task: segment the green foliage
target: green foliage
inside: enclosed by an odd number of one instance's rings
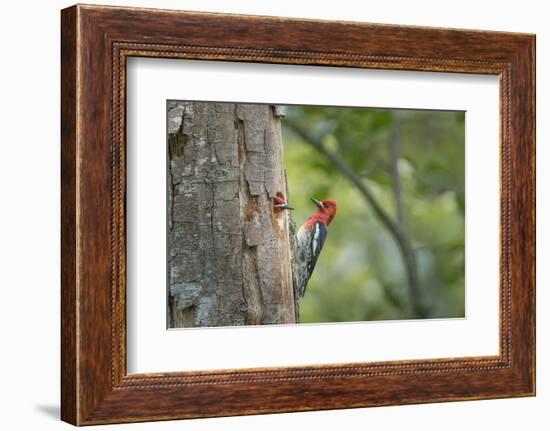
[[[301,305],[301,323],[418,318],[411,304],[411,294],[403,258],[391,232],[378,218],[370,205],[356,188],[312,145],[297,134],[293,126],[297,125],[322,142],[327,149],[338,154],[364,182],[386,213],[397,223],[396,180],[400,185],[404,222],[402,226],[413,247],[419,273],[419,296],[430,317],[464,317],[464,221],[465,167],[464,112],[456,112],[370,109],[364,108],[299,107],[287,107],[287,117],[283,119],[286,165],[291,203],[294,208],[293,218],[299,226],[315,209],[308,197],[338,201],[338,214],[329,229],[329,235]]]

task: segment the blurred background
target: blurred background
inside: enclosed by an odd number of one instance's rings
[[[289,189],[289,202],[295,209],[292,216],[298,228],[316,208],[308,198],[337,200],[338,204],[337,216],[330,226],[327,239],[301,304],[301,323],[464,317],[465,297],[464,281],[465,271],[465,161],[464,112],[324,107],[286,106],[283,122],[285,160]]]

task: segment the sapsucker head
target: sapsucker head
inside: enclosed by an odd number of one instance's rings
[[[317,207],[317,214],[321,215],[324,222],[329,225],[331,221],[335,218],[337,210],[337,205],[336,201],[332,200],[327,200],[319,201],[311,197],[311,199]]]
[[[287,210],[293,210],[293,209],[281,196],[277,195],[275,195],[273,201],[273,208],[275,213],[282,212],[280,211]]]

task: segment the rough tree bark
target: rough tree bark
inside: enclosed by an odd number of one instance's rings
[[[204,102],[168,102],[168,285],[169,327],[224,326],[251,324],[296,323],[296,309],[291,268],[291,247],[289,239],[289,216],[286,211],[275,213],[273,209],[273,199],[276,194],[287,197],[283,162],[280,120],[269,105],[258,105]]]

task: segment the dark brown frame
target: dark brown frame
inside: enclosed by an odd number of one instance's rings
[[[66,421],[77,425],[389,405],[535,395],[535,35],[261,17],[79,5],[62,10],[61,44],[62,48],[62,183],[62,374],[61,417]],[[389,69],[493,74],[500,76],[501,136],[501,210],[500,355],[493,357],[470,357],[429,360],[255,369],[127,375],[125,361],[125,67],[127,57],[136,56]]]

